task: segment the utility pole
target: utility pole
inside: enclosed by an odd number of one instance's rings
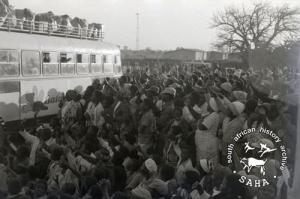
[[[137,22],[136,27],[136,50],[139,50],[139,13],[136,13],[136,24]]]

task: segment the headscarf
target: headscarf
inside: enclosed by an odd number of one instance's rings
[[[215,99],[214,98],[210,98],[209,102],[209,106],[213,109],[213,111],[217,112],[218,110],[218,106]]]

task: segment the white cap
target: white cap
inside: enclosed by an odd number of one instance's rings
[[[210,98],[209,102],[209,106],[216,112],[218,111],[218,106],[215,99],[214,98]]]
[[[148,159],[144,162],[145,166],[149,172],[153,173],[157,172],[157,165],[153,159],[150,158]]]
[[[207,160],[208,159],[200,159],[200,165],[203,170],[207,173],[211,172],[210,171],[209,164]]]
[[[221,88],[229,93],[232,91],[232,87],[231,83],[227,82],[225,82],[220,85]]]
[[[232,104],[235,110],[235,114],[236,112],[238,116],[239,115],[244,111],[245,107],[246,106],[242,103],[238,101],[234,101],[236,102],[232,102]]]
[[[147,199],[152,199],[151,193],[146,189],[144,188],[140,185],[138,186],[130,192],[132,193],[132,194],[137,197]]]
[[[176,93],[176,90],[172,87],[168,87],[164,89],[161,93],[162,94],[168,94],[174,97],[175,97]]]

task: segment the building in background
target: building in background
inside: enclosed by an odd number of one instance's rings
[[[209,64],[213,66],[230,67],[241,68],[241,60],[238,53],[227,53],[215,51],[206,51],[198,49],[178,48],[176,50],[166,51],[156,50],[152,50],[149,48],[142,50],[131,50],[124,47],[121,51],[122,64],[125,70],[129,67],[149,69],[156,68],[161,68],[164,72],[164,68],[168,68],[166,70],[176,65],[178,66],[187,63]]]
[[[209,62],[214,62],[219,61],[228,60],[228,53],[219,52],[215,51],[207,51],[206,54],[206,59],[204,59],[204,61]]]
[[[170,60],[190,61],[204,61],[206,58],[206,52],[202,50],[196,49],[192,49],[178,48],[178,49],[170,51],[165,52],[163,56],[163,59]]]

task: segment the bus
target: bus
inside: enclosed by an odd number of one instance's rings
[[[57,113],[58,109],[58,105],[67,90],[74,89],[82,95],[87,86],[91,84],[94,79],[98,79],[101,81],[107,77],[114,78],[120,77],[122,73],[120,51],[117,46],[97,39],[86,39],[45,34],[35,34],[31,32],[24,32],[0,29],[0,36],[1,40],[0,45],[0,116],[7,122],[29,119],[34,117],[34,106],[35,102],[41,102],[47,107],[39,113],[39,116],[49,116]]]

